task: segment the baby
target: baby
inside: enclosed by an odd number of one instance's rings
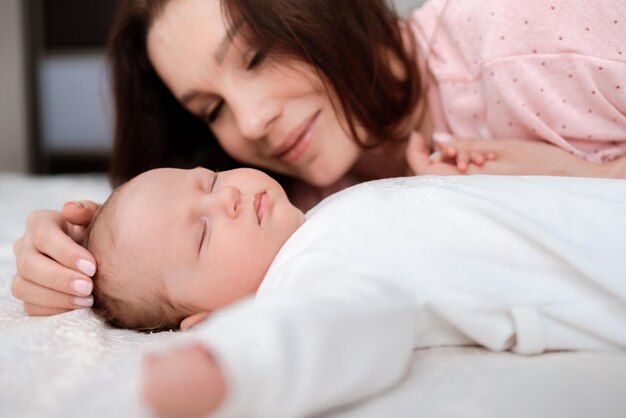
[[[277,252],[289,237],[304,221],[304,214],[291,204],[281,186],[269,176],[257,170],[241,169],[218,173],[199,168],[194,170],[165,169],[149,171],[117,189],[101,208],[85,238],[85,245],[97,257],[98,263],[93,310],[114,326],[145,331],[184,328],[195,318],[194,314],[214,311],[255,292]]]
[[[537,354],[549,350],[626,349],[626,262],[622,253],[626,243],[626,181],[532,177],[422,177],[391,179],[361,184],[329,197],[305,215],[290,203],[280,185],[263,173],[249,168],[217,173],[199,168],[192,170],[158,169],[140,175],[116,191],[101,208],[84,242],[98,260],[93,309],[113,325],[142,330],[194,327],[187,336],[194,341],[169,352],[145,356],[143,393],[149,405],[161,415],[194,416],[213,412],[218,416],[309,416],[381,392],[402,379],[414,348],[448,345],[480,345],[492,350],[509,350],[522,354]]]

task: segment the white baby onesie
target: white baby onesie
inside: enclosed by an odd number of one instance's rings
[[[547,350],[626,349],[626,182],[622,180],[578,179],[547,177],[467,176],[463,177],[417,177],[381,180],[358,185],[332,196],[307,213],[307,222],[285,243],[267,274],[256,296],[217,313],[193,330],[193,336],[212,351],[225,374],[229,395],[215,416],[238,417],[305,417],[380,392],[402,379],[413,348],[447,345],[480,345],[492,350],[509,350],[522,354],[538,354]]]

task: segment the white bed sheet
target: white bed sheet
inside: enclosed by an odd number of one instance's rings
[[[10,294],[10,283],[15,270],[11,244],[22,232],[27,214],[32,210],[42,208],[59,208],[64,201],[75,198],[89,198],[102,202],[110,191],[104,176],[30,177],[0,173],[0,417],[120,417],[145,416],[146,412],[137,401],[138,364],[142,352],[174,343],[182,336],[177,333],[143,334],[107,328],[86,309],[46,318],[27,317],[18,302]],[[404,381],[384,394],[326,414],[327,418],[429,417],[532,418],[589,417],[626,418],[626,353],[563,352],[531,357],[522,357],[507,353],[493,353],[477,348],[448,347],[415,351],[411,369]]]

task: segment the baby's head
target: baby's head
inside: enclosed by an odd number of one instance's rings
[[[116,190],[101,208],[88,231],[84,243],[97,260],[98,270],[94,278],[94,311],[114,326],[147,331],[177,328],[187,328],[213,311],[256,292],[277,252],[291,235],[304,221],[304,214],[290,203],[283,189],[275,180],[258,170],[240,169],[217,173],[201,168],[191,170],[157,169],[141,174]]]

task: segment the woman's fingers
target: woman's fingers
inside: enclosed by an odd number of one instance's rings
[[[63,219],[70,223],[75,225],[86,226],[91,223],[100,205],[88,200],[84,200],[82,201],[70,201],[65,203],[61,211]]]
[[[406,158],[411,174],[417,175],[422,174],[430,164],[429,151],[425,143],[423,136],[416,132],[412,132],[410,136],[406,151]]]
[[[87,276],[91,277],[95,274],[96,268],[95,260],[91,253],[77,243],[63,231],[59,225],[52,217],[45,216],[41,216],[30,220],[27,225],[27,235],[28,239],[22,242],[24,248],[15,251],[16,259],[18,263],[18,272],[21,276],[21,267],[27,266],[39,253],[44,254],[67,268],[80,272]],[[52,270],[45,273],[54,273]],[[29,275],[25,277],[30,279]]]
[[[24,309],[28,315],[33,316],[46,316],[55,315],[71,311],[72,310],[64,309],[50,308],[42,306],[28,304],[24,302]]]
[[[63,227],[65,223],[58,211],[37,211],[28,216],[25,234],[14,243],[13,249],[15,256],[17,271],[12,283],[11,289],[14,296],[24,302],[24,307],[27,313],[34,315],[50,314],[65,310],[91,306],[93,299],[89,296],[94,285],[90,277],[95,274],[96,266],[93,256],[84,248],[67,235]]]
[[[482,167],[486,162],[496,160],[496,153],[499,149],[499,142],[490,140],[478,139],[458,138],[448,134],[437,133],[432,136],[437,148],[440,152],[441,158],[433,161],[446,161],[456,165],[459,172],[464,173],[469,173],[469,168],[473,165]]]
[[[28,257],[20,257],[17,261],[17,265],[18,275],[22,278],[37,285],[75,296],[88,296],[92,293],[93,285],[92,279],[89,276],[72,269],[63,266],[46,256],[38,253],[35,253]],[[29,302],[38,303],[44,301],[29,300]]]
[[[86,201],[70,201],[65,203],[61,211],[61,216],[66,222],[66,232],[74,241],[79,243],[83,241],[87,227],[92,221],[100,205],[90,201],[84,200]]]
[[[42,286],[30,281],[24,279],[17,275],[12,282],[11,291],[16,297],[24,302],[24,308],[29,315],[44,315],[48,312],[53,312],[57,313],[72,309],[89,307],[93,305],[93,296],[84,297],[72,295]],[[39,302],[44,301],[44,303]]]
[[[485,163],[486,159],[484,155],[482,153],[476,152],[471,152],[470,155],[470,161],[474,164],[481,166]]]
[[[467,170],[470,159],[470,154],[466,147],[462,147],[458,149],[457,148],[456,157],[456,165],[458,169],[460,172],[464,172]]]

